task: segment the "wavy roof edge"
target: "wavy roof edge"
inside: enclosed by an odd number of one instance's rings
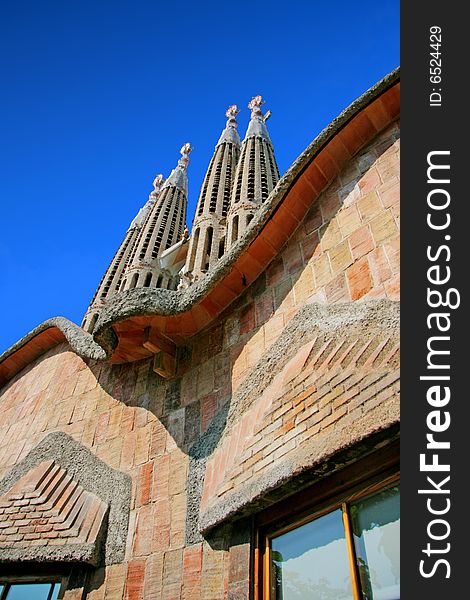
[[[102,361],[110,358],[119,342],[112,326],[133,317],[157,316],[166,317],[186,313],[202,301],[231,271],[235,264],[258,237],[295,183],[319,153],[344,127],[373,102],[399,82],[401,69],[397,67],[355,100],[328,125],[321,132],[295,160],[277,184],[252,221],[250,227],[231,249],[203,278],[186,290],[177,291],[143,288],[128,290],[111,298],[100,311],[93,336],[65,317],[54,317],[43,322],[0,355],[0,385],[2,385],[33,360],[54,346],[64,341],[68,342],[72,350],[82,357]],[[241,290],[227,305],[240,295]]]

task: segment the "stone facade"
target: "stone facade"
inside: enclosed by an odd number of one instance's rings
[[[143,302],[132,307],[117,302],[96,326],[95,341],[89,336],[83,344],[103,344],[105,328],[114,330],[105,349],[109,356],[91,358],[71,347],[67,335],[46,338],[33,350],[39,331],[3,357],[4,386],[0,400],[0,496],[7,498],[0,506],[0,575],[15,567],[14,557],[2,557],[2,549],[15,549],[16,560],[33,561],[37,571],[50,554],[33,555],[24,531],[11,529],[22,506],[6,506],[13,494],[25,494],[21,481],[37,477],[35,454],[57,460],[50,452],[49,436],[60,435],[65,454],[75,448],[99,462],[83,462],[83,473],[100,471],[129,481],[130,498],[126,514],[123,554],[116,550],[116,526],[110,518],[100,548],[112,548],[85,566],[75,560],[61,561],[66,600],[158,599],[217,600],[255,597],[255,528],[258,515],[289,495],[322,480],[380,448],[383,453],[397,438],[399,418],[399,156],[398,87],[396,74],[357,106],[327,139],[331,156],[338,159],[334,170],[319,152],[307,154],[295,177],[286,180],[285,191],[297,184],[302,201],[292,235],[279,242],[282,250],[256,253],[257,270],[242,269],[241,291],[228,298],[209,321],[205,312],[183,321],[190,310],[231,277],[253,245],[240,249],[236,263],[227,255],[224,270],[210,288],[196,288],[185,306],[157,311]],[[110,502],[86,474],[82,486],[103,509]],[[322,166],[323,187],[318,191],[308,182],[306,165]],[[173,352],[174,371],[161,376],[157,365],[159,352]],[[253,222],[253,240],[258,240],[271,220]],[[183,292],[162,291],[168,305]],[[33,547],[48,546],[47,536],[40,536]],[[182,319],[181,329],[174,335],[176,319]],[[275,244],[275,229],[269,239]],[[120,500],[125,508],[125,490]]]

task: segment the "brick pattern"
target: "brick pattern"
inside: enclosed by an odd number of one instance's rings
[[[205,478],[201,509],[205,510],[245,483],[263,475],[266,470],[278,467],[315,435],[326,435],[333,430],[344,429],[380,404],[397,402],[399,394],[399,368],[398,361],[399,343],[390,336],[372,338],[366,341],[357,338],[352,340],[345,337],[341,341],[317,338],[304,345],[275,377],[272,382],[236,423],[220,444],[208,462]]]
[[[19,543],[23,547],[74,544],[95,544],[102,527],[107,505],[92,493],[85,490],[62,468],[51,460],[43,462],[22,478],[5,494],[0,499],[0,547],[7,548]],[[27,559],[27,550],[25,550],[25,559]]]

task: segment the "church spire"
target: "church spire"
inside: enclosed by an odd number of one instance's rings
[[[167,187],[175,187],[182,191],[187,198],[188,188],[187,168],[190,161],[189,155],[193,149],[189,143],[185,143],[179,152],[182,156],[178,161],[177,166],[172,171],[165,183],[163,189]]]
[[[205,272],[224,254],[226,222],[234,176],[240,153],[240,139],[237,129],[238,124],[236,118],[240,111],[236,105],[231,105],[226,112],[227,121],[216,146],[202,185],[194,219],[185,269],[185,273],[191,273],[192,278],[196,278]]]
[[[267,198],[279,179],[279,172],[275,158],[273,147],[266,124],[271,112],[263,114],[261,107],[264,103],[262,96],[254,96],[247,106],[251,111],[251,116],[247,131],[241,149],[241,153],[236,172],[234,184],[232,190],[228,221],[227,248],[231,246],[244,232],[260,206]]]
[[[125,269],[131,262],[141,235],[143,227],[156,201],[164,180],[163,176],[159,173],[153,181],[153,190],[150,194],[146,203],[140,210],[129,226],[124,238],[119,247],[105,273],[95,293],[84,317],[82,327],[87,331],[92,331],[96,320],[97,312],[101,306],[105,303],[108,298],[116,294],[120,289],[121,283]]]
[[[186,221],[187,197],[188,182],[187,177],[187,168],[189,164],[189,155],[192,150],[190,144],[186,142],[180,150],[181,156],[177,165],[163,185],[142,227],[132,259],[124,274],[124,279],[119,291],[140,287],[160,287],[174,289],[178,283],[170,275],[161,269],[158,259],[161,253],[179,241],[183,233]]]

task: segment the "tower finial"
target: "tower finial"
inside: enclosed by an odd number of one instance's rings
[[[218,141],[217,146],[222,143],[226,142],[234,144],[238,146],[240,145],[240,140],[237,129],[238,123],[236,117],[240,112],[237,105],[233,105],[229,106],[225,113],[227,120],[226,126],[221,135]]]
[[[193,150],[190,143],[186,141],[186,144],[183,144],[180,151],[181,157],[178,162],[178,164],[179,164],[186,167],[189,165],[189,156],[190,154]]]
[[[236,104],[229,106],[225,114],[229,120],[234,119],[236,119],[236,116],[241,112],[240,109],[239,110]]]
[[[262,98],[261,94],[253,97],[251,101],[249,102],[248,107],[252,111],[252,115],[253,117],[255,113],[260,113],[261,112],[261,108],[260,108],[265,102]],[[255,115],[258,116],[257,114]]]
[[[251,116],[250,121],[245,138],[246,139],[253,136],[260,137],[270,141],[269,133],[266,127],[265,122],[271,114],[271,111],[268,111],[265,116],[260,108],[265,102],[260,94],[256,96],[252,97],[251,101],[248,103],[248,107],[251,111]]]
[[[164,182],[164,178],[162,174],[158,174],[155,178],[152,183],[153,187],[154,188],[150,194],[150,197],[155,198],[158,194]]]
[[[188,186],[187,177],[187,168],[190,162],[189,155],[193,149],[188,141],[181,147],[180,151],[181,157],[178,161],[177,166],[172,171],[168,178],[163,185],[162,190],[168,187],[173,186],[180,188],[186,195]]]
[[[193,149],[190,143],[188,142],[182,146],[180,150],[180,155],[181,153],[182,157],[178,162],[178,165],[185,168],[188,166],[190,161],[189,156]]]
[[[184,155],[182,156],[184,157],[188,155],[189,155],[190,152],[192,152],[193,148],[192,148],[190,143],[188,142],[181,147],[180,154]]]
[[[153,181],[153,186],[155,191],[157,191],[158,188],[160,188],[163,182],[164,178],[162,174],[158,174]]]

